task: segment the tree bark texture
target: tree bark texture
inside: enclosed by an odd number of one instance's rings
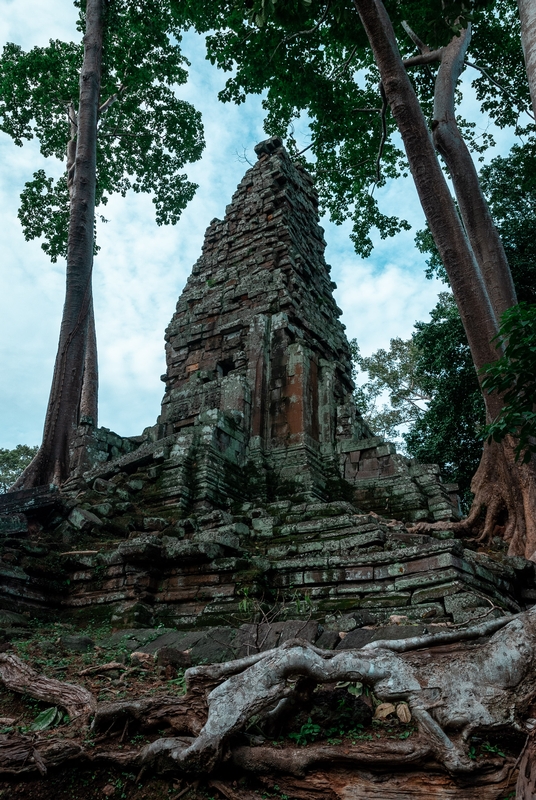
[[[89,314],[87,343],[84,364],[83,381],[81,395],[79,413],[80,417],[90,418],[94,427],[98,427],[98,357],[96,331],[93,302],[91,297]]]
[[[517,303],[514,285],[504,249],[482,191],[472,157],[457,125],[454,100],[457,83],[464,66],[465,55],[470,41],[471,34],[470,27],[451,40],[448,46],[442,49],[440,64],[435,85],[434,100],[433,139],[436,149],[442,156],[448,168],[469,242],[481,271],[498,326],[503,312]]]
[[[518,0],[518,6],[521,25],[521,38],[526,68],[533,111],[536,118],[536,3],[532,0]]]
[[[351,797],[368,797],[362,790],[360,769],[388,771],[393,781],[383,795],[369,789],[371,797],[421,796],[386,792],[404,783],[406,773],[416,770],[425,793],[429,773],[437,776],[438,784],[450,774],[462,789],[436,796],[459,798],[497,798],[511,783],[516,756],[498,756],[484,762],[469,757],[470,738],[531,733],[536,695],[536,609],[514,617],[490,620],[468,629],[406,639],[377,641],[356,650],[324,651],[302,640],[292,640],[273,650],[229,662],[192,668],[186,672],[187,693],[184,697],[158,696],[96,704],[87,690],[41,676],[16,657],[4,654],[0,659],[0,678],[11,690],[25,692],[78,714],[80,736],[61,739],[61,730],[30,736],[14,733],[0,736],[0,774],[46,771],[65,762],[79,759],[154,770],[163,774],[206,777],[231,764],[249,774],[299,778],[303,798],[318,795],[305,793],[312,785],[349,770],[355,785]],[[278,720],[298,713],[304,697],[316,697],[315,689],[341,681],[363,682],[382,703],[403,703],[410,711],[418,730],[406,740],[371,737],[357,743],[319,741],[303,746],[281,747],[270,743],[270,734],[257,746],[246,745],[242,735],[255,717],[257,727],[270,731]],[[174,732],[140,747],[124,739],[127,732],[150,731],[165,725]],[[520,759],[524,781],[532,781],[531,738]],[[89,746],[80,723],[88,722],[93,713],[93,741]],[[122,750],[109,745],[121,730]],[[326,792],[317,796],[339,798],[351,795]]]
[[[88,328],[88,336],[85,356],[83,380],[79,413],[80,417],[88,417],[92,419],[94,427],[98,427],[98,361],[96,331],[93,302],[91,297]],[[74,108],[70,107],[68,111],[71,135],[67,148],[67,163],[66,167],[68,188],[70,201],[71,213],[73,212],[74,182],[76,155],[76,143],[78,119]]]
[[[0,679],[7,688],[15,691],[22,692],[38,700],[45,701],[63,707],[72,718],[82,715],[86,716],[95,710],[96,704],[92,694],[84,688],[42,676],[27,664],[16,656],[11,654],[0,653]]]
[[[79,422],[88,337],[92,315],[91,277],[92,273],[96,179],[96,143],[99,102],[103,35],[103,0],[88,0],[86,7],[86,30],[84,38],[84,56],[80,79],[79,109],[76,120],[76,153],[73,167],[68,167],[68,183],[71,194],[71,210],[69,224],[67,256],[66,293],[57,354],[48,406],[45,421],[42,445],[36,457],[16,483],[14,488],[24,488],[51,483],[60,484],[69,476],[69,444]],[[72,158],[72,142],[67,153]],[[88,365],[88,377],[93,371]]]

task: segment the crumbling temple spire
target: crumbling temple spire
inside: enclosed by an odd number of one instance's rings
[[[233,450],[237,463],[275,470],[278,482],[291,482],[308,495],[322,497],[326,485],[326,466],[333,466],[337,442],[343,439],[361,440],[373,435],[356,408],[353,398],[352,366],[349,346],[332,292],[334,288],[324,256],[325,243],[318,219],[318,197],[311,178],[301,166],[293,162],[277,137],[257,145],[258,163],[246,173],[226,210],[224,221],[213,220],[207,231],[201,257],[194,267],[166,333],[167,372],[165,376],[166,390],[158,425],[160,438],[184,431],[202,420],[211,425],[215,453]]]
[[[279,138],[273,137],[256,146],[258,160],[242,179],[222,220],[214,219],[206,231],[201,257],[194,266],[166,332],[166,387],[158,422],[140,437],[122,438],[105,429],[80,429],[76,478],[121,470],[131,471],[151,460],[159,462],[161,473],[152,501],[183,509],[228,508],[245,498],[258,503],[291,497],[296,501],[351,500],[359,509],[409,520],[448,519],[457,515],[456,486],[441,484],[438,465],[420,465],[396,453],[394,445],[373,434],[355,405],[350,348],[333,294],[334,286],[324,256],[325,244],[318,214],[318,197],[311,177],[299,163],[294,163]]]

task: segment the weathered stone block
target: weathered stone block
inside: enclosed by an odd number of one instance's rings
[[[389,577],[396,577],[409,574],[434,570],[449,567],[455,567],[461,570],[470,568],[459,558],[449,553],[440,553],[440,554],[402,563],[394,563],[379,567],[375,567],[374,572],[375,579],[381,579]]]
[[[438,584],[458,580],[463,580],[467,574],[454,568],[431,571],[429,572],[419,573],[395,579],[395,585],[398,590],[413,589],[417,590]]]
[[[263,518],[256,518],[252,519],[252,526],[255,537],[262,538],[269,538],[273,536],[274,522],[273,518],[265,517]]]
[[[451,614],[455,623],[460,623],[483,616],[491,607],[490,603],[484,598],[471,592],[464,592],[445,597],[444,602],[446,611]]]
[[[356,628],[342,637],[337,634],[339,640],[336,644],[336,650],[355,649],[361,648],[372,640],[374,634],[374,630],[365,630],[360,628]]]
[[[222,528],[220,529],[208,530],[195,533],[195,542],[213,543],[232,550],[239,551],[241,550],[239,537]]]
[[[360,601],[360,607],[369,609],[374,608],[380,608],[391,607],[389,608],[400,607],[409,604],[411,597],[410,593],[398,592],[394,592],[392,593],[367,596]]]
[[[88,530],[94,526],[99,527],[103,524],[101,519],[91,512],[85,509],[76,506],[69,515],[68,520],[71,525],[75,528],[82,531]]]
[[[9,515],[0,515],[0,537],[6,536],[10,536],[14,534],[23,534],[28,532],[28,524],[27,517],[23,514],[11,514]]]
[[[415,591],[412,595],[411,604],[425,603],[431,600],[437,600],[464,590],[466,587],[461,581],[454,581],[453,582],[442,584],[432,587]]]

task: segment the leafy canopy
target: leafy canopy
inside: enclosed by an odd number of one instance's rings
[[[422,414],[430,397],[424,392],[418,371],[419,352],[412,339],[405,341],[399,338],[391,339],[389,350],[380,349],[368,357],[361,356],[356,338],[350,342],[353,361],[362,372],[367,372],[368,381],[356,388],[356,400],[360,409],[366,416],[368,422],[375,433],[387,437],[396,437],[400,435],[399,428],[415,422]],[[387,392],[389,404],[378,405],[378,403]]]
[[[482,385],[485,390],[490,392],[496,391],[504,395],[505,404],[499,416],[483,430],[490,440],[502,441],[507,435],[514,435],[517,440],[515,452],[517,457],[528,463],[536,449],[534,434],[536,430],[536,307],[523,302],[503,313],[499,334],[496,338],[499,346],[504,347],[504,354],[496,361],[486,366],[482,371],[485,376]]]
[[[98,126],[96,206],[105,205],[114,192],[124,196],[128,190],[153,194],[157,224],[175,224],[197,188],[182,171],[185,164],[200,158],[204,145],[201,117],[192,105],[177,97],[177,87],[187,81],[186,60],[180,51],[181,31],[167,0],[115,0],[105,4],[104,41],[101,92],[101,112]],[[64,162],[70,134],[69,108],[77,109],[83,50],[82,43],[54,41],[45,47],[35,47],[27,53],[11,42],[4,47],[0,61],[0,129],[12,137],[16,145],[37,137],[43,157],[53,156]],[[66,174],[55,180],[39,169],[22,191],[19,215],[26,239],[43,238],[43,248],[53,262],[66,254],[69,208],[69,198]],[[77,30],[84,31],[83,5],[76,3],[81,9]]]
[[[31,462],[38,450],[38,446],[32,447],[20,444],[12,449],[0,448],[0,494],[6,492],[9,487],[13,484],[26,467]]]
[[[454,300],[449,293],[442,293],[436,306],[431,313],[429,322],[416,322],[414,335],[409,340],[393,339],[389,351],[380,350],[367,358],[361,357],[354,347],[354,357],[360,369],[368,373],[368,382],[357,390],[357,401],[372,429],[386,436],[403,436],[408,454],[424,463],[437,463],[446,479],[459,483],[461,498],[468,504],[470,482],[479,462],[482,451],[482,430],[485,420],[484,404],[464,331]],[[387,396],[388,402],[378,409],[376,400],[382,396]],[[408,426],[405,432],[400,431],[401,426]]]
[[[352,238],[357,254],[367,257],[373,248],[373,228],[384,238],[410,226],[403,216],[383,213],[379,206],[377,190],[389,180],[409,173],[393,122],[379,88],[379,75],[367,40],[352,0],[225,0],[212,4],[199,0],[172,0],[179,22],[207,34],[207,59],[230,75],[219,99],[241,103],[249,93],[264,93],[265,127],[268,134],[283,136],[288,146],[314,176],[323,208],[335,223],[352,220]],[[474,71],[474,83],[480,101],[498,125],[512,125],[530,104],[523,60],[515,0],[500,0],[491,6],[486,2],[442,2],[435,0],[389,0],[386,5],[396,31],[403,58],[415,55],[415,47],[401,26],[404,19],[431,48],[445,44],[461,24],[472,18],[475,24],[471,55],[486,72]],[[425,116],[431,119],[435,65],[410,71]],[[473,127],[459,121],[472,149],[483,152],[492,139],[487,135],[477,138]],[[297,129],[308,126],[310,140],[301,142]],[[488,76],[492,74],[501,87]]]

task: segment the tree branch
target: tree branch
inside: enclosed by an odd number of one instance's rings
[[[312,28],[303,30],[286,37],[279,42],[270,57],[270,62],[271,62],[280,46],[284,45],[296,38],[303,35],[309,35],[314,32],[318,29],[325,19],[330,8],[331,0],[328,0],[326,7],[319,20]]]
[[[434,144],[446,163],[450,173],[467,236],[476,259],[497,324],[506,309],[516,304],[517,300],[509,267],[501,240],[496,229],[480,185],[476,169],[466,144],[458,128],[455,110],[455,90],[465,62],[465,57],[471,36],[471,30],[469,25],[459,36],[454,36],[445,50],[437,76],[434,100],[434,117],[432,125]],[[497,394],[485,395],[486,409],[494,418],[503,404]],[[496,349],[489,361],[493,361],[499,356]]]
[[[401,24],[405,31],[421,53],[429,53],[430,49],[428,45],[425,44],[411,28],[406,20],[403,20]]]
[[[386,116],[388,104],[384,88],[382,83],[380,83],[379,88],[382,101],[382,106],[380,111],[381,125],[382,132],[376,163],[377,173],[376,182],[379,183],[381,178],[380,167],[381,160],[387,136]]]
[[[475,62],[472,62],[466,59],[464,62],[464,64],[473,68],[479,71],[492,83],[496,86],[508,97],[510,96],[508,90],[495,80],[485,69]],[[533,112],[527,108],[523,107],[518,110],[523,111],[530,117],[535,121],[536,118]]]
[[[126,85],[122,84],[116,93],[110,96],[99,108],[98,113],[100,118],[114,103],[118,101],[120,97],[126,89]]]
[[[428,51],[425,53],[408,58],[403,60],[403,63],[406,68],[416,66],[426,65],[435,62],[440,62],[443,55],[444,48],[439,48],[438,50],[432,51]]]

